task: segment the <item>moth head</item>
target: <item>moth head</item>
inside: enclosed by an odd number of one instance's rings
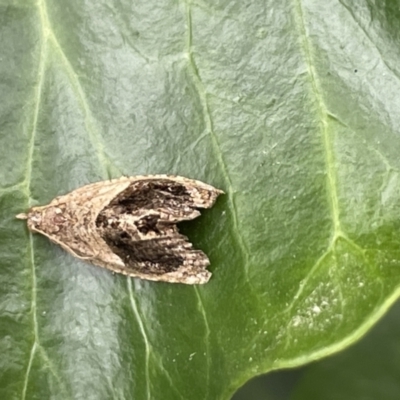
[[[22,219],[27,219],[28,228],[32,231],[55,233],[59,231],[66,221],[64,214],[65,209],[62,204],[55,206],[32,207],[27,214],[18,214],[15,218]]]

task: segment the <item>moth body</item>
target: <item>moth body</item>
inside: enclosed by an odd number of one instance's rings
[[[212,274],[205,268],[210,264],[207,257],[201,250],[195,250],[187,238],[179,233],[176,223],[195,218],[200,215],[198,208],[211,208],[221,191],[201,182],[177,176],[156,175],[128,177],[86,185],[67,194],[56,198],[45,206],[31,208],[27,214],[18,214],[18,218],[27,220],[28,228],[33,232],[39,232],[77,257],[88,260],[94,264],[126,275],[150,280],[196,284],[206,283]]]

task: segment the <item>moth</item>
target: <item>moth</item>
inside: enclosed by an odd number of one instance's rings
[[[122,177],[122,178],[90,184],[79,188],[65,195],[57,197],[45,206],[33,207],[25,214],[18,214],[17,218],[26,219],[29,231],[41,233],[76,257],[118,273],[149,280],[191,284],[205,284],[212,274],[205,268],[209,265],[209,258],[200,250],[196,250],[184,235],[180,234],[176,224],[182,221],[194,219],[200,215],[199,208],[211,208],[222,191],[202,182],[178,176],[160,175]]]

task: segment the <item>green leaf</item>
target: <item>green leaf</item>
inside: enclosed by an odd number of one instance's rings
[[[400,272],[399,97],[399,9],[394,2],[343,1],[319,3],[311,0],[285,1],[93,1],[1,0],[0,115],[0,244],[1,254],[0,319],[0,397],[10,399],[127,399],[226,399],[250,377],[275,369],[299,365],[340,350],[363,335],[399,296]],[[159,173],[177,174],[201,180],[224,190],[227,194],[199,219],[184,226],[185,234],[210,256],[213,278],[206,286],[196,287],[131,280],[76,260],[43,237],[29,234],[23,222],[14,219],[14,215],[88,183],[119,176]]]
[[[400,371],[400,350],[399,346],[400,328],[400,305],[398,302],[384,319],[361,341],[346,351],[328,359],[312,365],[307,370],[294,393],[293,400],[317,399],[332,400],[341,399],[345,400],[366,399],[397,400],[400,392],[400,383],[399,379]]]

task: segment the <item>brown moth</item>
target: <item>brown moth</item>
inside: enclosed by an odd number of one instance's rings
[[[121,178],[87,185],[54,199],[46,206],[32,207],[27,214],[19,214],[16,218],[27,219],[28,228],[33,232],[39,232],[75,256],[118,273],[155,281],[178,282],[188,284],[202,284],[208,281],[212,274],[205,269],[209,264],[209,259],[202,251],[193,249],[192,245],[187,238],[179,233],[176,223],[197,218],[201,214],[196,208],[211,208],[219,194],[223,192],[199,181],[177,176],[159,175],[148,175]]]

